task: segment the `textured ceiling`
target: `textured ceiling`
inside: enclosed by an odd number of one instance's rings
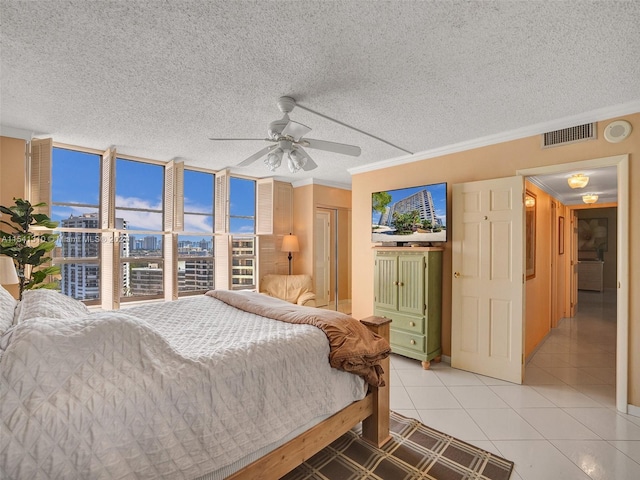
[[[265,138],[268,124],[282,116],[275,103],[282,94],[292,96],[302,105],[387,140],[411,152],[422,152],[528,127],[566,120],[620,105],[640,105],[640,1],[387,1],[36,1],[0,1],[1,22],[0,123],[3,132],[24,131],[34,135],[50,135],[59,142],[99,149],[114,145],[120,153],[165,161],[179,157],[188,165],[217,169],[233,166],[266,145],[260,142],[211,142],[208,136]],[[313,129],[308,137],[358,145],[363,149],[359,158],[308,150],[320,168],[291,176],[283,166],[275,173],[281,178],[350,184],[349,169],[404,156],[402,151],[298,108],[290,116]],[[234,172],[261,177],[271,175],[260,161]]]

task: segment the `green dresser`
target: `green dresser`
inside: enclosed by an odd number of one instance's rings
[[[441,353],[442,271],[442,248],[430,247],[377,247],[375,251],[374,302],[374,315],[392,319],[391,328],[391,346],[394,353],[422,361],[423,368],[428,369],[431,360],[440,361]]]

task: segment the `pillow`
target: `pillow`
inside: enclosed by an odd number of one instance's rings
[[[16,306],[18,302],[7,290],[0,286],[0,336],[12,325],[13,321],[14,313]]]
[[[24,290],[19,313],[16,318],[17,323],[33,318],[40,317],[56,318],[61,319],[83,317],[90,313],[87,307],[81,302],[70,297],[53,290],[44,289]]]

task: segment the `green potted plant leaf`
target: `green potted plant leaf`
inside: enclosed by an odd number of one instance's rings
[[[14,198],[15,205],[10,207],[0,206],[3,217],[0,222],[10,227],[13,231],[7,232],[0,230],[0,255],[5,255],[11,257],[15,263],[19,280],[19,295],[21,300],[23,290],[39,288],[57,288],[57,282],[46,282],[48,276],[60,274],[59,266],[44,265],[52,259],[44,254],[54,250],[58,235],[49,233],[37,236],[33,231],[34,227],[42,229],[53,229],[58,226],[58,222],[53,221],[45,214],[34,213],[35,208],[47,205],[43,203],[32,205],[29,201],[18,198]],[[8,221],[4,219],[4,215],[10,216]]]

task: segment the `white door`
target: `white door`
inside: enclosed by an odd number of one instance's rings
[[[314,233],[315,231],[315,284],[316,306],[321,307],[327,305],[329,300],[330,280],[330,213],[326,211],[317,210],[316,213]]]
[[[524,235],[523,176],[453,185],[452,300],[452,342],[451,363],[453,367],[520,384],[523,378],[524,361],[523,352],[524,286]]]

